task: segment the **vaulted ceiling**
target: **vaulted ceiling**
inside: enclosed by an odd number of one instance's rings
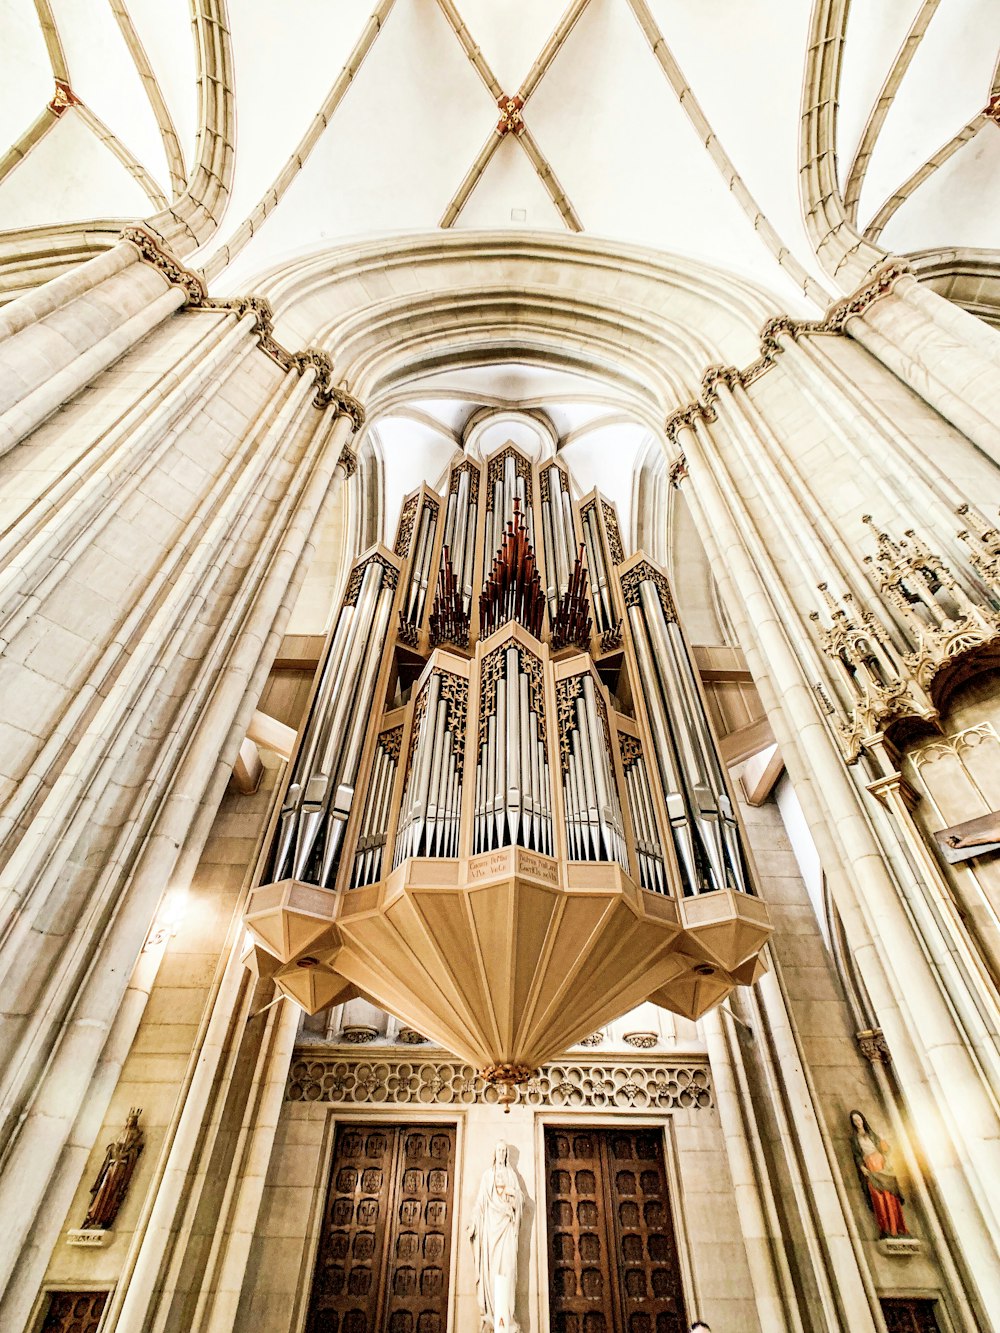
[[[189,262],[205,267],[216,290],[237,290],[284,258],[342,238],[442,226],[579,230],[731,267],[773,293],[777,307],[808,313],[836,294],[816,261],[803,221],[799,189],[801,120],[811,5],[794,0],[444,0],[232,0],[228,7],[236,133],[234,167],[220,226]],[[182,195],[197,155],[209,87],[200,43],[225,37],[209,21],[207,0],[195,0],[196,22],[184,0],[0,0],[4,79],[0,80],[0,127],[9,149],[0,160],[0,231],[154,214]],[[897,254],[949,246],[995,247],[1000,196],[1000,104],[997,80],[1000,16],[998,0],[854,0],[847,13],[836,138],[839,180],[849,218],[878,245]],[[510,132],[497,134],[499,97],[521,97]]]

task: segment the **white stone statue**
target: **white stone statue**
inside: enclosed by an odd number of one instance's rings
[[[493,1162],[482,1178],[469,1231],[476,1267],[477,1294],[484,1333],[521,1333],[515,1315],[519,1234],[523,1202],[523,1195],[516,1173],[508,1161],[509,1146],[501,1140],[496,1145]]]

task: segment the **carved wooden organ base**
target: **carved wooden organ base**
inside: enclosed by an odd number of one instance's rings
[[[557,461],[534,467],[509,445],[480,467],[466,459],[452,469],[447,501],[423,487],[405,500],[394,552],[377,547],[357,563],[329,641],[274,833],[269,881],[253,892],[247,910],[247,962],[311,1014],[362,993],[508,1089],[571,1044],[647,999],[692,1019],[759,974],[770,925],[766,909],[753,892],[752,873],[729,784],[711,735],[701,689],[664,574],[641,555],[625,558],[614,508],[595,493],[572,506],[567,474]]]

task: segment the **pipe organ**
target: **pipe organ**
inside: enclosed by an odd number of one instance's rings
[[[279,990],[311,1012],[361,993],[511,1089],[537,1067],[598,1027],[647,998],[691,1018],[759,975],[770,922],[759,898],[732,793],[712,735],[700,684],[665,574],[641,553],[626,556],[614,507],[595,492],[574,504],[567,472],[558,458],[536,465],[509,444],[480,464],[466,458],[452,466],[444,498],[424,485],[404,500],[393,552],[376,546],[356,562],[328,642],[275,825],[264,882],[250,896],[245,919],[259,963],[262,949]]]

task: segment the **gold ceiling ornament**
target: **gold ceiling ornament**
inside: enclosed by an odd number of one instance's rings
[[[55,82],[55,88],[54,93],[48,104],[48,109],[57,116],[61,116],[70,107],[81,104],[81,99],[76,96],[68,82],[57,78]]]
[[[310,1013],[360,994],[479,1070],[509,1104],[541,1065],[647,999],[692,1019],[759,974],[771,923],[760,901],[729,783],[715,748],[700,685],[664,573],[641,554],[626,555],[614,506],[595,492],[574,506],[562,486],[540,486],[539,469],[509,443],[479,465],[466,458],[452,470],[443,500],[424,486],[405,499],[396,552],[375,547],[357,562],[322,659],[313,703],[286,783],[264,884],[252,892],[244,918],[253,944],[246,961],[260,971],[257,949],[274,958],[273,983]],[[431,589],[445,567],[453,602],[469,622],[467,646],[434,646]],[[556,629],[568,591],[586,600],[588,631],[583,643],[562,644]],[[604,648],[610,630],[621,645],[610,657]],[[488,504],[480,507],[478,482],[487,487]],[[578,576],[582,549],[590,580]]]
[[[501,114],[496,127],[496,132],[501,138],[509,133],[520,135],[526,130],[522,112],[524,101],[520,96],[502,94],[496,101]]]

